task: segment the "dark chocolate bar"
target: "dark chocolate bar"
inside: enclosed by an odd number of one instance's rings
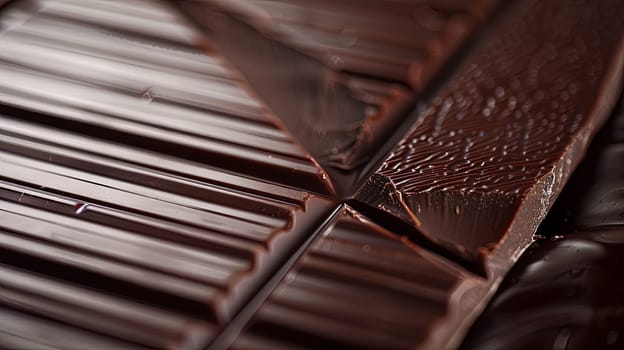
[[[465,261],[475,269],[487,273],[494,269],[507,269],[530,242],[533,234],[582,156],[592,136],[602,124],[615,104],[621,85],[624,56],[624,23],[616,18],[624,9],[622,1],[577,1],[536,0],[516,2],[504,11],[449,83],[431,102],[409,132],[355,197],[379,210],[396,216],[419,231],[418,237]]]
[[[220,7],[236,14],[254,25],[266,35],[318,59],[335,70],[373,77],[381,80],[401,82],[412,86],[419,93],[439,68],[489,14],[498,2],[497,0],[434,0],[430,1],[346,0],[331,1],[327,0],[251,0],[247,1],[218,1]],[[192,2],[187,2],[182,6],[192,6]]]
[[[274,125],[272,116],[260,101],[247,94],[236,72],[225,65],[217,54],[205,55],[174,35],[194,32],[188,25],[154,3],[43,1],[20,1],[2,13],[0,31],[0,239],[0,303],[2,323],[16,322],[25,326],[1,328],[0,347],[12,347],[21,339],[45,346],[65,348],[133,348],[199,349],[203,348],[328,213],[334,204],[313,193],[330,194],[326,177],[295,140]],[[68,338],[37,337],[57,330]],[[162,38],[154,39],[162,20],[166,23]],[[93,332],[93,342],[84,341]]]
[[[531,348],[584,349],[592,348],[607,349],[621,348],[624,344],[624,303],[621,299],[624,289],[619,276],[624,263],[621,257],[624,252],[624,209],[622,160],[624,140],[621,136],[621,127],[624,117],[621,100],[610,120],[596,137],[588,151],[587,158],[580,164],[538,232],[542,239],[533,245],[509,274],[490,305],[468,335],[462,349],[522,349]]]
[[[0,348],[104,349],[345,348],[455,349],[534,233],[619,95],[624,53],[624,3],[616,0],[593,1],[533,0],[505,3],[494,21],[475,34],[498,5],[498,0],[301,0],[119,1],[97,0],[13,0],[4,5],[0,2]],[[599,230],[570,242],[597,272],[579,266],[581,278],[598,284],[615,273],[611,252],[619,252],[622,233],[605,229],[619,223],[620,148],[605,147],[603,183],[610,188],[590,187],[589,202],[573,225]],[[619,312],[602,319],[596,332],[608,345],[620,343]],[[587,290],[586,306],[614,308],[618,288],[599,305],[598,291]],[[554,341],[557,346],[581,344],[584,340],[560,331]],[[554,267],[543,266],[553,272],[571,259],[566,249]],[[615,121],[612,135],[623,138],[624,123]],[[555,283],[547,296],[569,285]],[[544,245],[555,253],[561,240]],[[518,273],[534,273],[520,264]]]
[[[277,286],[267,300],[257,311],[247,327],[232,345],[230,349],[292,349],[303,345],[309,349],[450,349],[456,347],[478,313],[491,290],[494,279],[489,280],[475,276],[461,267],[418,246],[401,236],[384,229],[347,205],[321,233]]]
[[[340,173],[355,170],[366,162],[378,146],[403,116],[411,105],[410,97],[404,88],[385,83],[345,76],[333,71],[314,59],[261,35],[250,26],[234,19],[230,14],[219,12],[193,2],[183,2],[179,5],[190,13],[199,15],[194,19],[204,27],[209,26],[208,35],[232,63],[241,71],[255,92],[279,118],[289,131],[298,138],[318,163],[328,171],[338,192],[343,194],[353,190],[353,179],[336,182]],[[255,53],[249,56],[249,50]]]
[[[185,12],[243,75],[254,90],[330,176],[338,195],[343,197],[352,195],[384,144],[413,106],[416,95],[410,92],[402,84],[411,79],[414,84],[421,85],[440,69],[457,46],[463,42],[489,10],[493,1],[448,2],[430,5],[364,1],[353,11],[353,1],[313,2],[252,1],[248,2],[176,2],[176,6]],[[348,32],[356,36],[354,44],[335,42],[339,30],[344,35]],[[385,17],[376,18],[371,15],[382,7],[387,8]],[[325,49],[332,58],[327,59],[320,53]],[[429,8],[429,14],[417,10]]]

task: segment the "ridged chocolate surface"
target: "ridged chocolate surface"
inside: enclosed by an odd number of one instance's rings
[[[500,288],[492,303],[472,329],[461,349],[498,350],[531,349],[577,350],[586,349],[620,349],[624,347],[624,285],[621,278],[621,272],[624,267],[624,231],[621,227],[616,229],[576,233],[554,241],[548,240],[536,242],[519,261]]]
[[[474,317],[473,308],[488,289],[488,281],[472,276],[461,268],[376,225],[347,206],[311,245],[256,313],[250,323],[233,345],[231,349],[288,349],[302,347],[313,349],[341,348],[346,349],[380,348],[389,349],[411,349],[418,348],[441,349],[455,346]]]
[[[408,91],[404,84],[410,74],[418,74],[419,86],[442,67],[456,47],[473,32],[477,24],[490,10],[493,1],[448,2],[432,1],[415,4],[387,1],[373,2],[329,1],[302,1],[198,2],[188,1],[175,3],[196,23],[225,55],[243,74],[255,91],[328,173],[337,192],[343,196],[352,195],[367,169],[368,162],[372,161],[414,103],[416,95]],[[346,36],[353,42],[343,42]]]
[[[288,185],[327,194],[327,185],[319,170],[300,147],[288,135],[278,128],[262,103],[247,94],[236,72],[228,72],[218,55],[205,55],[188,45],[197,33],[165,6],[160,13],[142,12],[142,6],[157,12],[159,2],[131,2],[126,5],[137,13],[127,11],[137,19],[123,21],[123,5],[108,6],[108,2],[93,2],[101,6],[86,6],[80,2],[41,0],[22,4],[42,7],[41,13],[22,24],[30,15],[29,11],[16,10],[4,15],[5,26],[9,28],[3,36],[0,58],[7,63],[3,67],[4,86],[9,89],[2,101],[34,110],[49,112],[56,108],[62,116],[55,116],[59,121],[49,122],[55,125],[62,123],[87,131],[95,129],[102,135],[124,135],[127,143],[135,143],[184,159],[207,162],[214,166],[251,176],[262,177]],[[75,109],[84,112],[76,117]]]
[[[526,246],[619,93],[623,59],[624,4],[615,0],[594,1],[534,0],[510,2],[456,68],[448,60],[495,8],[498,0],[387,0],[200,1],[16,0],[0,12],[0,348],[92,349],[315,348],[455,349],[512,264]],[[561,260],[548,267],[548,256],[523,270],[530,285],[544,283],[545,301],[569,286],[560,274],[600,286],[604,277],[614,276],[621,244],[620,217],[621,148],[611,143],[597,162],[606,187],[588,187],[589,206],[566,210],[580,219],[572,224],[602,230],[567,240],[586,264],[565,266],[572,258],[551,240],[545,246]],[[601,300],[594,289],[578,294],[577,303],[561,302],[576,328],[597,320],[598,326],[589,330],[609,344],[620,343],[618,287]],[[396,146],[407,116],[419,100],[430,97],[408,135]],[[423,92],[443,65],[456,72],[450,82]],[[557,333],[553,347],[588,343],[565,330]],[[580,304],[601,311],[588,318],[575,318]],[[371,178],[368,173],[391,147],[395,149]],[[611,134],[624,139],[621,120]],[[518,307],[532,319],[537,319],[534,309]],[[521,319],[504,319],[489,331]],[[511,297],[530,305],[521,291]],[[540,331],[533,322],[525,335]],[[368,180],[353,200],[353,193]]]
[[[463,0],[396,1],[352,0],[322,1],[298,0],[292,1],[276,0],[254,0],[246,2],[244,9],[240,7],[233,9],[259,18],[260,26],[273,37],[322,60],[335,69],[410,84],[418,91],[422,89],[440,66],[486,16],[497,0]]]
[[[0,29],[0,277],[0,347],[101,348],[137,348],[196,349],[206,345],[211,338],[252,295],[329,210],[331,203],[309,192],[330,193],[322,172],[295,141],[279,128],[263,104],[246,93],[241,79],[223,63],[217,54],[205,55],[190,47],[194,32],[159,2],[22,1],[2,13]]]
[[[351,195],[355,190],[355,183],[361,169],[375,154],[413,104],[413,98],[406,88],[399,85],[340,73],[312,58],[266,36],[228,11],[228,6],[222,8],[199,2],[181,2],[175,4],[181,9],[196,23],[225,55],[241,72],[255,92],[279,118],[288,130],[293,134],[328,173],[336,191],[342,196]]]
[[[588,141],[604,120],[613,106],[621,84],[622,73],[624,24],[617,18],[624,14],[624,4],[620,1],[577,1],[539,0],[515,3],[509,7],[448,84],[433,101],[357,197],[374,207],[392,214],[417,228],[425,238],[473,264],[480,264],[495,257],[496,252],[505,251],[506,256],[516,256],[525,245],[584,152]],[[513,225],[525,223],[521,230]]]

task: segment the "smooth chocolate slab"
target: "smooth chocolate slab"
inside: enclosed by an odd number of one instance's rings
[[[556,240],[547,239],[534,243],[518,262],[504,282],[490,305],[472,329],[461,349],[465,350],[564,349],[568,350],[595,349],[621,349],[624,345],[624,285],[621,278],[621,272],[624,267],[624,226],[617,229],[575,233]]]
[[[311,244],[256,312],[248,325],[232,345],[230,349],[289,349],[303,347],[310,349],[382,349],[452,349],[458,345],[467,329],[478,314],[492,289],[494,279],[487,280],[469,273],[460,266],[433,254],[395,233],[385,230],[347,205]]]
[[[329,213],[334,203],[318,194],[331,194],[325,174],[292,138],[273,123],[274,118],[262,103],[247,93],[240,77],[214,52],[208,56],[191,46],[193,30],[160,2],[58,1],[20,1],[0,14],[0,238],[0,310],[0,348],[37,345],[42,348],[120,348],[199,349],[204,347]]]
[[[374,208],[393,215],[416,228],[421,237],[485,273],[495,269],[507,269],[530,242],[531,237],[583,155],[590,139],[609,114],[619,96],[624,58],[624,23],[618,19],[624,14],[624,4],[620,1],[588,1],[535,0],[512,3],[484,36],[449,83],[431,102],[411,129],[356,197]]]
[[[0,336],[3,348],[10,349],[42,349],[83,350],[86,344],[95,349],[144,350],[149,349],[135,344],[122,342],[111,338],[103,337],[99,334],[85,331],[75,328],[71,329],[60,323],[50,321],[44,318],[40,318],[3,307],[0,311],[2,315],[0,318]]]

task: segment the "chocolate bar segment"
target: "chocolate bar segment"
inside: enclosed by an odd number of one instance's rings
[[[248,325],[232,345],[230,349],[288,349],[303,346],[312,349],[340,348],[347,349],[381,348],[402,349],[452,349],[458,344],[492,290],[492,281],[468,273],[462,267],[435,255],[396,234],[382,228],[347,205],[317,237],[256,312]]]
[[[622,197],[622,147],[624,140],[619,134],[624,115],[621,101],[609,121],[596,137],[588,151],[586,159],[580,164],[538,232],[542,239],[529,248],[509,274],[486,311],[471,330],[462,349],[521,349],[532,348],[581,349],[591,348],[610,349],[622,348],[623,343],[624,305],[620,299],[624,289],[619,277],[623,263],[621,257],[624,252],[624,221],[620,215],[623,211],[624,201]]]
[[[315,59],[264,35],[228,9],[209,5],[199,2],[179,2],[175,5],[188,15],[236,68],[240,70],[254,91],[280,119],[286,129],[295,136],[312,156],[329,174],[335,189],[341,197],[354,193],[362,169],[372,157],[413,105],[413,98],[406,88],[396,84],[343,74],[332,69]]]
[[[105,348],[200,349],[206,345],[328,214],[334,204],[315,192],[328,196],[332,193],[323,172],[296,141],[274,124],[274,118],[262,103],[246,92],[243,80],[214,52],[208,56],[191,46],[193,29],[170,13],[161,2],[57,1],[18,1],[0,15],[0,194],[0,347]],[[156,31],[164,20],[164,34]]]
[[[401,82],[411,85],[419,93],[440,67],[457,48],[489,14],[498,1],[494,0],[480,0],[460,1],[434,0],[410,2],[400,1],[355,1],[351,0],[323,1],[298,0],[294,1],[274,0],[254,0],[242,2],[222,1],[217,3],[253,23],[266,35],[318,59],[335,70],[373,77],[381,80]]]
[[[624,285],[621,279],[621,272],[624,267],[624,229],[616,229],[577,233],[553,241],[549,239],[537,242],[522,257],[501,286],[493,301],[472,329],[461,349],[465,350],[476,349],[504,350],[525,349],[558,349],[577,350],[594,348],[601,349],[621,349],[624,345],[624,304],[621,297],[624,293]]]
[[[474,30],[477,22],[487,14],[495,1],[444,2],[434,1],[415,4],[388,2],[354,2],[341,0],[332,2],[326,1],[260,1],[238,2],[219,1],[205,2],[175,2],[175,6],[188,15],[206,35],[244,75],[255,92],[281,120],[286,128],[300,141],[315,159],[328,173],[339,196],[350,197],[380,155],[384,144],[414,105],[416,96],[403,85],[413,76],[418,75],[416,84],[423,85],[448,59],[457,46]],[[353,44],[341,43],[340,36],[353,37]]]
[[[282,184],[324,194],[332,194],[331,186],[322,171],[295,140],[276,126],[275,119],[261,102],[249,95],[239,74],[225,65],[219,53],[202,54],[189,44],[197,33],[160,2],[138,3],[130,3],[126,12],[139,18],[121,22],[123,6],[98,2],[96,6],[86,6],[78,2],[41,0],[20,2],[19,6],[3,15],[3,27],[10,28],[3,32],[0,58],[4,62],[2,74],[4,83],[2,104],[49,114],[46,118],[36,116],[37,122],[64,126],[95,137],[122,140],[127,144],[252,177],[260,177]],[[37,15],[31,18],[31,8],[41,7]],[[167,22],[167,27],[157,32],[162,20]],[[151,12],[158,11],[160,6],[160,18]],[[182,40],[175,35],[186,35]],[[163,37],[153,38],[163,32]]]
[[[624,15],[624,3],[617,1],[592,2],[580,1],[535,0],[516,3],[507,8],[449,83],[432,101],[407,134],[356,197],[372,207],[395,216],[417,229],[419,236],[485,273],[496,268],[507,269],[531,240],[532,235],[584,153],[589,141],[615,104],[621,85],[622,76],[624,25],[618,18]]]

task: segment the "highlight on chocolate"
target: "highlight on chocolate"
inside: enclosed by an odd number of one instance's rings
[[[624,109],[621,102],[624,55],[624,0],[551,0],[0,0],[0,349],[397,349],[460,350],[547,349],[624,349],[624,291],[620,276],[624,239]]]

